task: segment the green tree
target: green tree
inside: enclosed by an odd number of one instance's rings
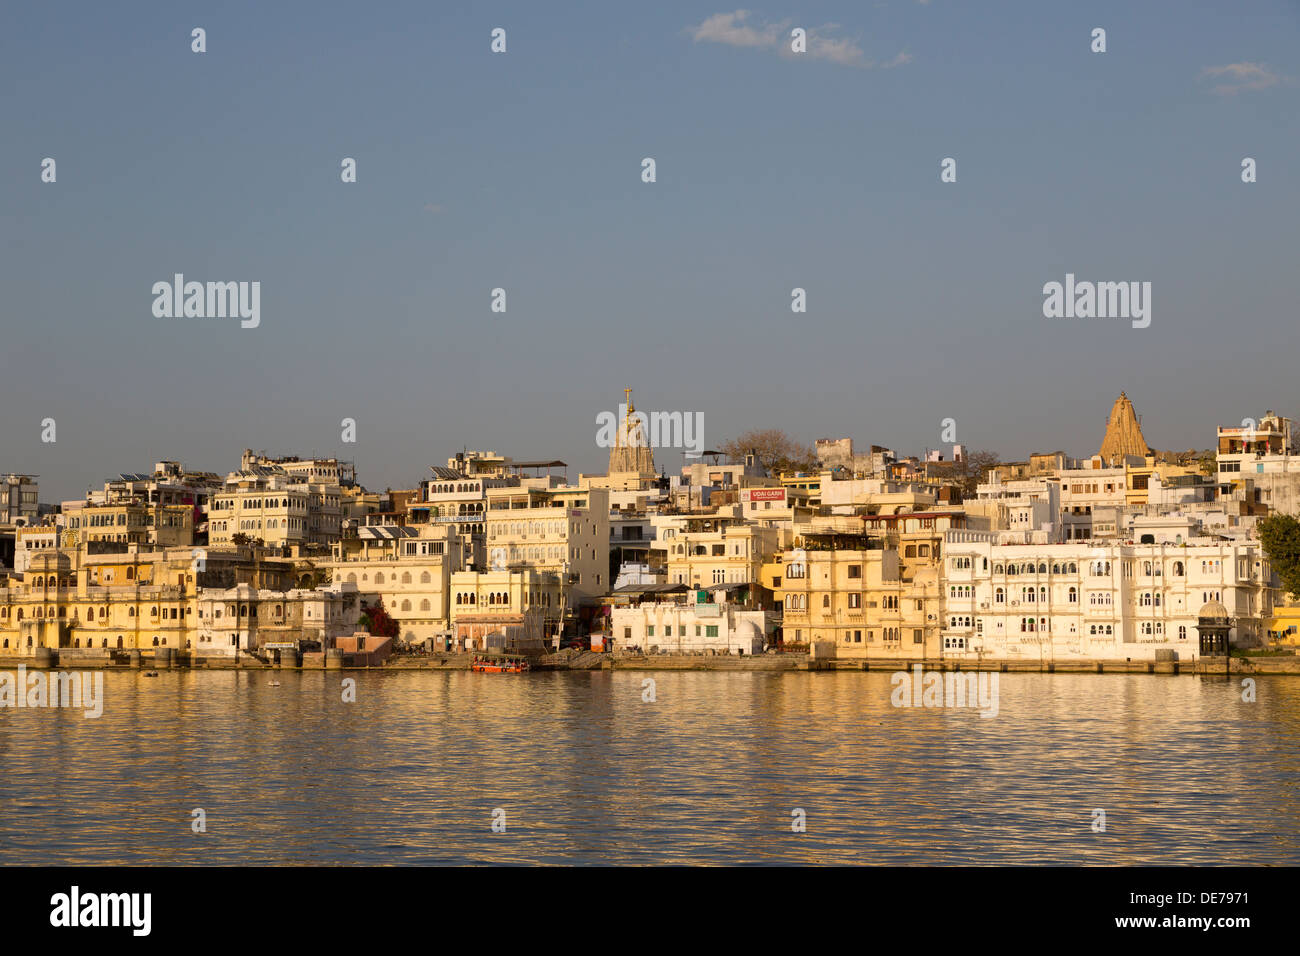
[[[1300,595],[1300,522],[1292,515],[1274,513],[1259,521],[1257,525],[1257,532],[1262,545],[1270,560],[1273,569],[1281,579],[1284,589],[1293,596]]]

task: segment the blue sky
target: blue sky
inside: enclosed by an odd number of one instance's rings
[[[0,469],[40,473],[43,500],[58,500],[165,457],[224,473],[243,449],[353,457],[367,486],[409,487],[464,445],[570,462],[569,473],[604,470],[595,415],[616,408],[626,385],[645,409],[702,413],[709,447],[747,428],[780,427],[803,440],[844,435],[914,454],[939,445],[942,419],[956,418],[959,442],[1017,458],[1034,451],[1096,452],[1112,400],[1127,389],[1156,448],[1210,447],[1216,426],[1274,409],[1293,416],[1300,152],[1300,6],[1295,3],[781,3],[746,8],[693,3],[11,4],[0,35],[0,207],[4,220]],[[1041,287],[1070,271],[1081,279],[1152,282],[1152,324],[1043,318]],[[151,285],[178,272],[196,280],[262,282],[261,327],[245,331],[235,320],[155,319]],[[812,32],[812,54],[781,55],[795,25]],[[342,157],[358,160],[358,183],[340,182]],[[939,182],[942,158],[957,158],[958,182]],[[492,288],[507,289],[508,312],[489,312]],[[807,289],[808,313],[789,311],[794,286]],[[340,442],[342,418],[357,419],[357,444]],[[1258,183],[1241,183],[1240,161],[1257,159]],[[489,52],[492,28],[507,30],[507,53]],[[1090,52],[1092,28],[1107,29],[1107,53]],[[57,183],[40,182],[41,159],[56,158]],[[641,159],[656,158],[657,183],[641,183]],[[57,443],[41,443],[41,419],[57,420]],[[190,52],[194,26],[207,30],[207,53]],[[663,451],[658,463],[679,468],[680,453]]]

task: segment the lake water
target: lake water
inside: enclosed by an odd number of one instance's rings
[[[985,719],[975,710],[892,707],[888,673],[569,672],[506,676],[450,672],[295,673],[174,671],[149,679],[136,672],[106,673],[104,716],[86,720],[79,710],[0,709],[0,864],[505,864],[668,863],[705,864],[1259,864],[1300,862],[1300,679],[1257,677],[1257,702],[1243,703],[1239,681],[1143,675],[1000,674],[999,714]],[[342,678],[356,679],[356,703],[342,702]],[[191,810],[205,810],[207,833],[193,833]],[[795,807],[806,813],[806,833],[791,832]],[[1106,832],[1093,832],[1093,809],[1106,811]],[[642,702],[644,678],[655,680],[655,702]],[[505,832],[492,832],[494,811],[504,811]]]

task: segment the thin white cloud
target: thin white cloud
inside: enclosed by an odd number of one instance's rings
[[[745,22],[750,18],[750,11],[738,10],[731,13],[719,13],[708,18],[697,27],[689,28],[695,42],[713,42],[742,47],[769,48],[776,46],[785,23],[764,24],[760,26],[752,26]]]
[[[1213,87],[1214,94],[1231,95],[1242,92],[1266,89],[1277,85],[1287,78],[1271,70],[1262,63],[1241,62],[1208,67],[1202,71],[1202,76],[1223,81]]]
[[[912,56],[902,51],[890,61],[879,63],[867,57],[857,40],[841,35],[839,24],[826,24],[815,27],[806,27],[806,52],[797,54],[792,51],[790,31],[794,21],[787,19],[776,22],[767,22],[742,9],[727,13],[714,14],[698,25],[686,28],[695,43],[708,42],[744,48],[764,50],[789,58],[806,57],[845,66],[864,68],[889,68],[911,62]]]

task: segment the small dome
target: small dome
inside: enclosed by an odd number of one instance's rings
[[[1217,601],[1211,601],[1203,606],[1198,613],[1198,618],[1203,619],[1212,619],[1221,620],[1226,622],[1229,618],[1228,610],[1223,604]]]

